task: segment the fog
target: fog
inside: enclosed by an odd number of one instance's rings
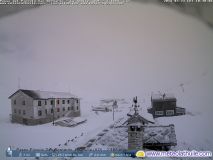
[[[212,110],[211,102],[213,97],[213,88],[212,84],[213,80],[212,68],[213,50],[213,31],[200,21],[195,18],[181,14],[168,8],[157,6],[150,4],[142,4],[132,2],[124,5],[100,6],[45,6],[0,19],[0,100],[3,111],[1,115],[8,115],[10,112],[10,105],[9,96],[20,87],[26,89],[34,89],[56,91],[68,91],[79,96],[83,99],[91,100],[103,98],[118,97],[131,98],[136,95],[146,98],[146,105],[149,105],[150,97],[151,92],[173,92],[178,96],[180,105],[198,108],[202,107],[205,111]],[[182,82],[185,88],[183,92],[180,86]]]

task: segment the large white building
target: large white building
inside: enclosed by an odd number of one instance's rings
[[[32,125],[41,124],[45,123],[50,122],[64,116],[74,116],[72,117],[80,116],[80,99],[77,97],[69,93],[59,92],[40,91],[38,90],[27,90],[19,89],[13,94],[8,98],[11,99],[12,121],[12,122],[23,123],[21,124]]]

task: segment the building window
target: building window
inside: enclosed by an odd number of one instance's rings
[[[25,109],[24,111],[23,109],[23,115],[27,114],[26,113]]]
[[[63,111],[65,111],[65,107],[63,107]]]
[[[57,100],[57,104],[60,104],[60,100]]]
[[[53,99],[52,101],[51,99],[51,105],[55,104],[54,103]]]
[[[174,115],[174,110],[166,110],[166,114],[167,116]]]
[[[22,105],[25,105],[25,101],[22,101]]]
[[[159,115],[159,116],[164,114],[164,112],[162,111],[155,111],[155,115]]]
[[[78,99],[76,99],[76,103],[79,103]]]
[[[47,116],[47,109],[45,109],[45,113]]]
[[[79,108],[78,105],[76,110],[80,109]]]
[[[15,101],[14,99],[13,104],[16,105],[16,100]]]
[[[42,116],[42,111],[40,109],[38,112],[38,116]]]
[[[21,110],[19,110],[19,114],[21,114]]]
[[[47,105],[47,101],[45,99],[45,105]]]
[[[14,111],[15,115],[17,112],[15,108]]]
[[[38,106],[41,106],[41,101],[38,101]]]
[[[141,131],[142,129],[142,128],[138,126],[136,129],[136,131]]]
[[[67,100],[67,104],[71,103],[70,102],[70,100]]]
[[[51,109],[51,113],[53,113],[53,109]]]
[[[62,103],[65,104],[65,100],[62,100]]]
[[[74,107],[72,105],[71,110],[74,110]]]
[[[135,131],[135,127],[134,126],[130,126],[130,131]]]
[[[60,108],[57,108],[57,112],[60,112]]]
[[[68,112],[70,109],[70,107],[68,107]]]

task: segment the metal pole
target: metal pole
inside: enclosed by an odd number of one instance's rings
[[[53,107],[55,102],[54,100],[52,105],[53,117],[53,126],[55,124],[54,119],[54,107]]]
[[[112,106],[113,110],[113,122],[114,120],[114,105]]]

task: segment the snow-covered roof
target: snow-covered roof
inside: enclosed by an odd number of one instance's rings
[[[58,98],[76,98],[78,97],[68,92],[56,92],[48,91],[32,90],[28,90],[20,89],[17,91],[8,98],[10,98],[14,96],[14,95],[20,91],[33,98],[34,99],[43,99]]]
[[[155,144],[159,144],[160,145],[165,144],[176,145],[177,142],[175,132],[174,126],[172,123],[171,125],[165,126],[145,126],[144,129],[144,136],[143,134],[144,145],[147,146]]]
[[[154,123],[154,120],[152,114],[148,113],[147,110],[148,109],[144,109],[140,108],[138,111],[139,115],[148,121],[152,123]],[[134,115],[134,111],[135,110],[131,109],[128,114],[129,115]]]
[[[177,145],[176,135],[175,134],[174,125],[160,126],[152,126],[148,125],[150,126],[143,126],[143,143],[144,147],[148,147],[153,146],[153,147],[158,146],[173,146]],[[101,138],[97,139],[95,143],[92,145],[91,149],[94,149],[98,147],[101,148],[107,148],[111,147],[117,149],[127,150],[128,148],[128,128],[126,127],[116,127],[112,129],[111,129],[103,135],[102,136]],[[140,122],[139,125],[140,127]]]
[[[174,94],[170,93],[165,93],[163,94],[152,94],[151,96],[152,100],[176,100],[176,96],[175,98]]]
[[[135,122],[128,125],[129,126],[142,126],[143,124],[139,122]]]

